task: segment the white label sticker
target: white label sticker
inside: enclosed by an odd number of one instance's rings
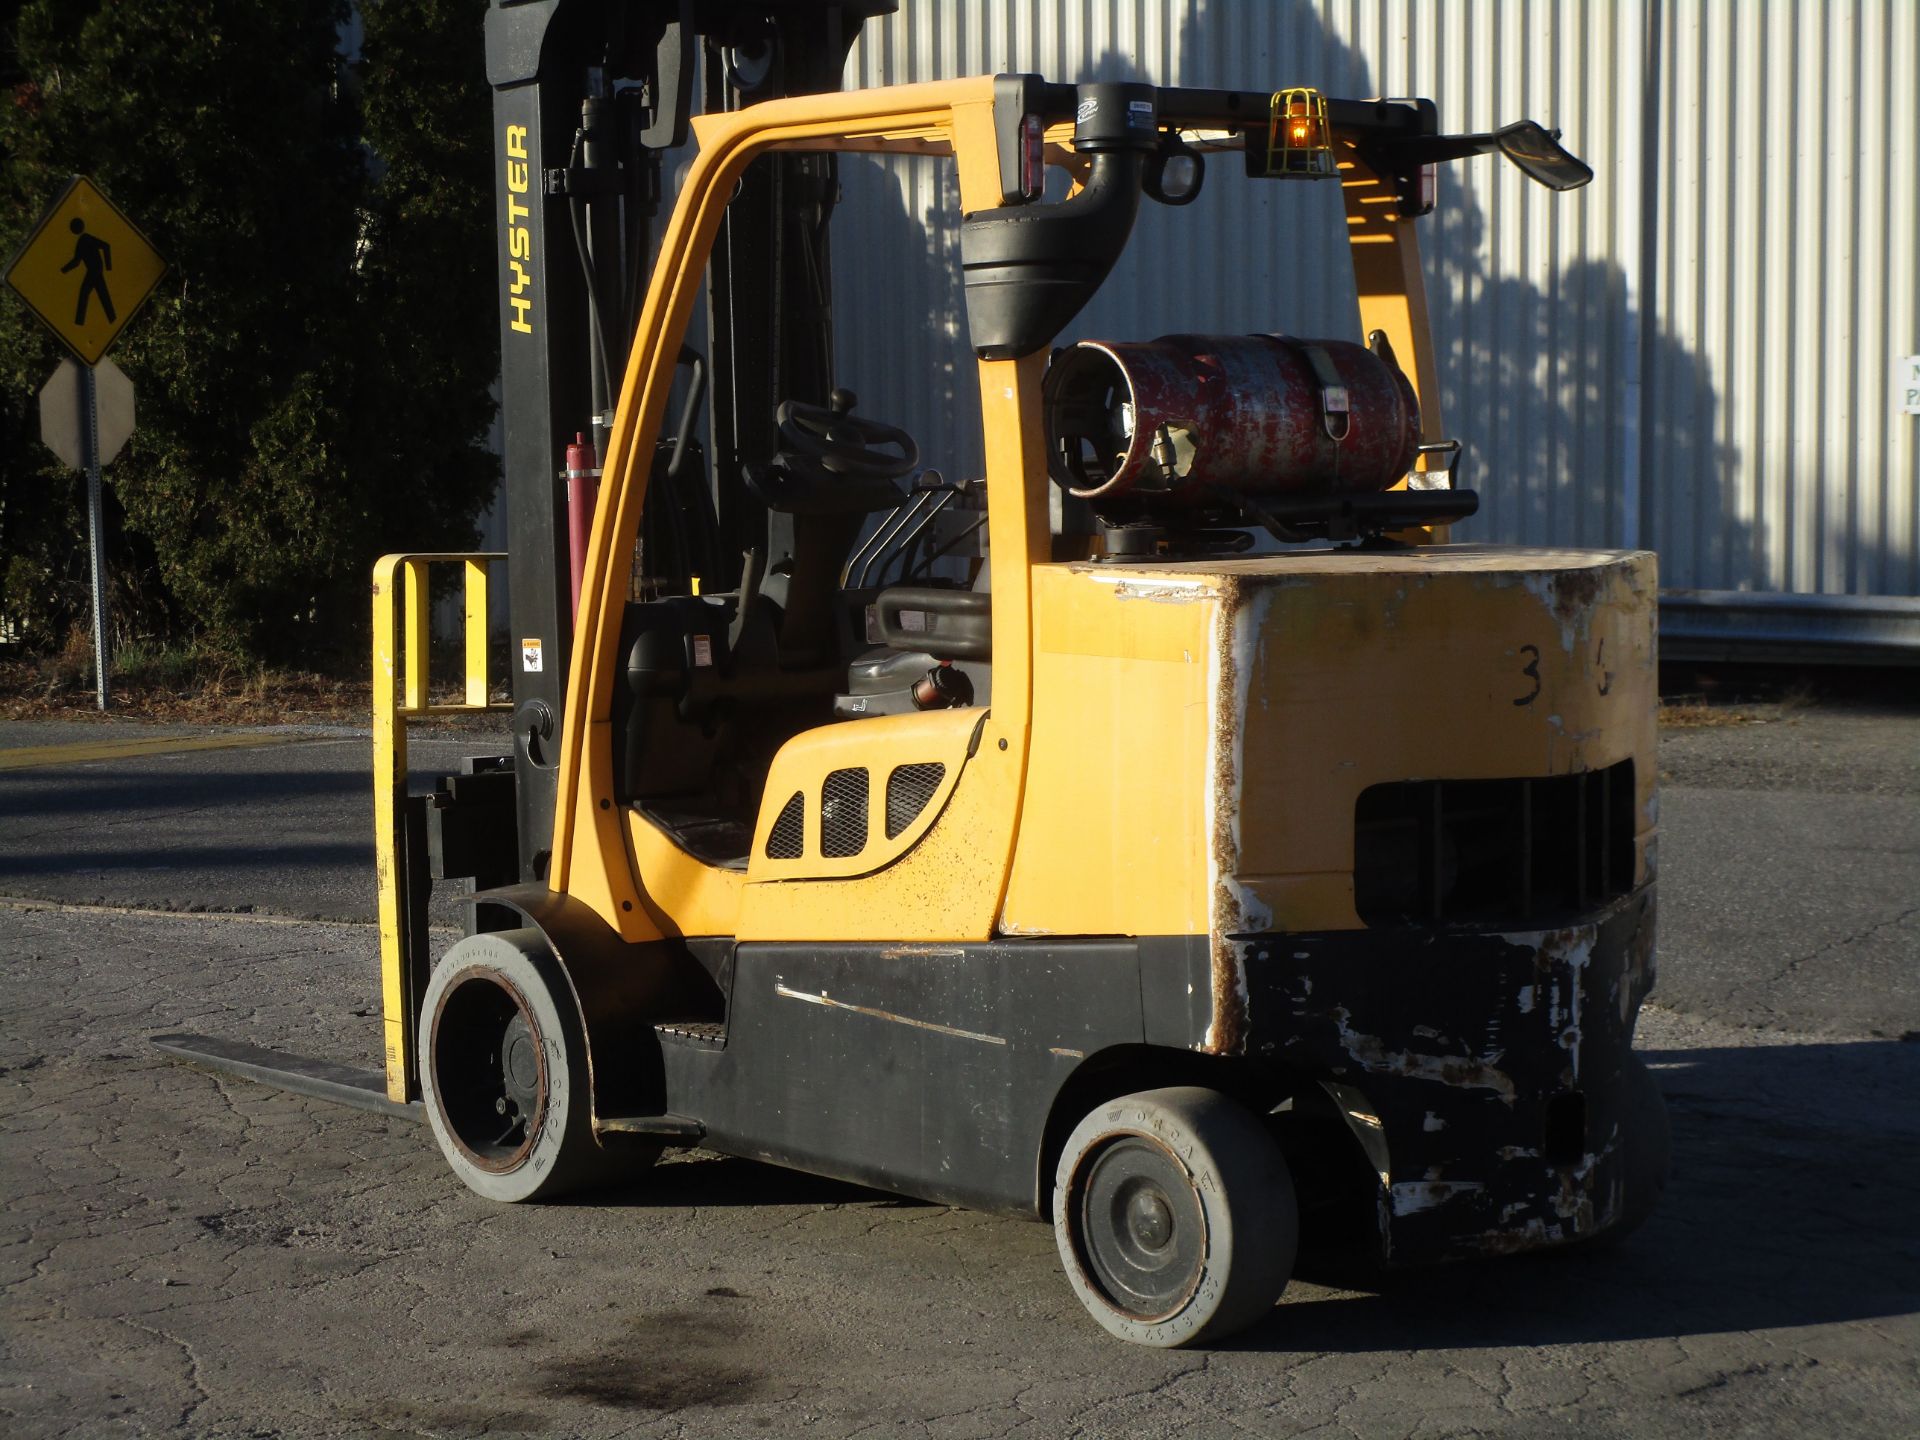
[[[692,637],[693,664],[697,667],[711,667],[713,663],[711,637],[703,634],[697,634]]]
[[[1897,359],[1896,364],[1896,396],[1901,412],[1910,415],[1920,415],[1920,355],[1910,355]]]
[[[926,613],[915,610],[901,610],[899,614],[900,627],[903,631],[914,632],[924,632],[928,629]]]
[[[523,671],[530,673],[537,673],[543,671],[543,652],[541,638],[524,638],[521,642]]]

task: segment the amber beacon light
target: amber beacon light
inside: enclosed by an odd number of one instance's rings
[[[1306,178],[1330,178],[1336,171],[1324,95],[1312,88],[1293,88],[1275,92],[1271,100],[1266,173],[1271,176],[1298,176]]]

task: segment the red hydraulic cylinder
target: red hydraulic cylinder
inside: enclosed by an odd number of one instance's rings
[[[601,473],[594,448],[583,433],[577,432],[575,440],[567,446],[565,468],[572,609],[570,613],[577,618],[586,552],[597,502],[598,479]]]

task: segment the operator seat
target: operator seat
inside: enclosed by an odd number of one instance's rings
[[[835,697],[834,715],[842,720],[991,702],[991,619],[990,564],[983,563],[971,589],[928,586],[891,585],[880,589],[873,603],[874,626],[881,643],[857,656],[849,667],[847,692]]]

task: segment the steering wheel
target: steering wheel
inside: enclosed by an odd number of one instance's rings
[[[869,479],[892,480],[908,475],[919,463],[917,442],[904,430],[872,420],[854,418],[850,413],[858,399],[851,390],[835,388],[827,409],[791,400],[780,403],[775,414],[783,449],[816,460],[824,469],[837,475]],[[898,454],[887,453],[887,446],[897,447]]]

